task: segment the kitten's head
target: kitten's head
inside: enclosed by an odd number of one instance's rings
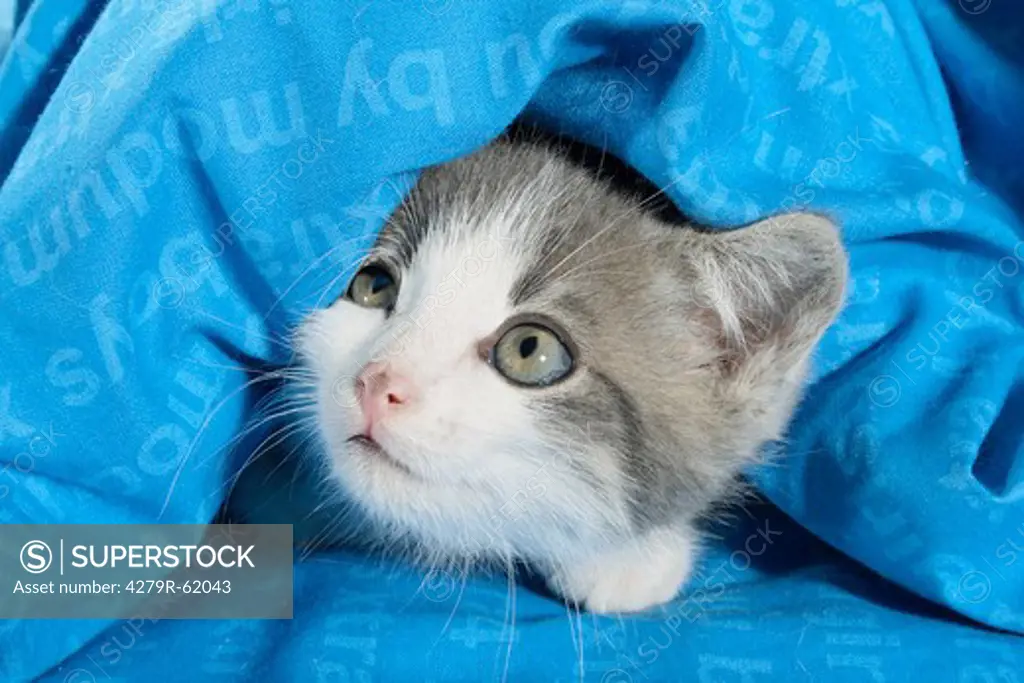
[[[299,349],[318,379],[318,420],[335,476],[350,497],[379,523],[448,554],[542,557],[614,539],[651,525],[687,519],[706,507],[765,442],[780,437],[798,397],[809,353],[840,307],[847,270],[836,230],[826,219],[806,213],[783,216],[735,231],[712,233],[662,223],[547,148],[501,141],[460,160],[425,171],[409,197],[389,221],[344,297],[310,317],[300,330]]]

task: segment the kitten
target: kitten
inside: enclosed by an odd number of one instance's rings
[[[841,306],[846,278],[845,256],[835,226],[816,214],[788,214],[734,231],[713,232],[667,224],[547,146],[501,139],[469,156],[427,170],[382,231],[344,297],[304,321],[296,342],[305,367],[314,375],[318,426],[334,477],[346,494],[388,539],[416,544],[432,562],[523,561],[538,569],[558,594],[595,612],[637,612],[673,599],[691,572],[698,546],[695,521],[726,493],[741,468],[755,460],[763,444],[780,437],[800,396],[809,354]]]

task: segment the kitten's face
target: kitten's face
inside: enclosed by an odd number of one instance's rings
[[[844,272],[833,230],[819,219],[780,228],[755,244],[705,235],[658,223],[545,149],[500,143],[462,160],[427,171],[401,209],[392,217],[345,297],[307,319],[298,340],[303,357],[317,375],[319,423],[334,473],[346,492],[376,520],[448,554],[542,557],[617,539],[643,526],[671,521],[700,511],[763,441],[777,436],[797,395],[805,356],[838,308]],[[779,266],[743,274],[734,262],[749,246],[778,252]],[[787,310],[767,310],[778,301],[753,301],[774,277]],[[801,272],[791,272],[796,242],[812,261]],[[761,284],[725,281],[725,275],[762,279]]]

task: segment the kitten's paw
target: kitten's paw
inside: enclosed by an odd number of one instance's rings
[[[591,558],[588,562],[570,567],[551,576],[549,580],[552,588],[568,600],[585,606],[589,611],[597,613],[617,613],[638,612],[668,602],[676,596],[691,573],[696,549],[691,536],[674,530],[657,530],[649,533],[637,542]]]

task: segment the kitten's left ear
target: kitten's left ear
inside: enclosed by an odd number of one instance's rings
[[[702,233],[691,257],[698,274],[699,297],[714,313],[711,324],[718,330],[727,367],[738,368],[759,356],[785,373],[805,358],[837,315],[843,303],[847,273],[847,260],[837,228],[830,220],[817,214],[792,213],[776,216],[737,230]]]

